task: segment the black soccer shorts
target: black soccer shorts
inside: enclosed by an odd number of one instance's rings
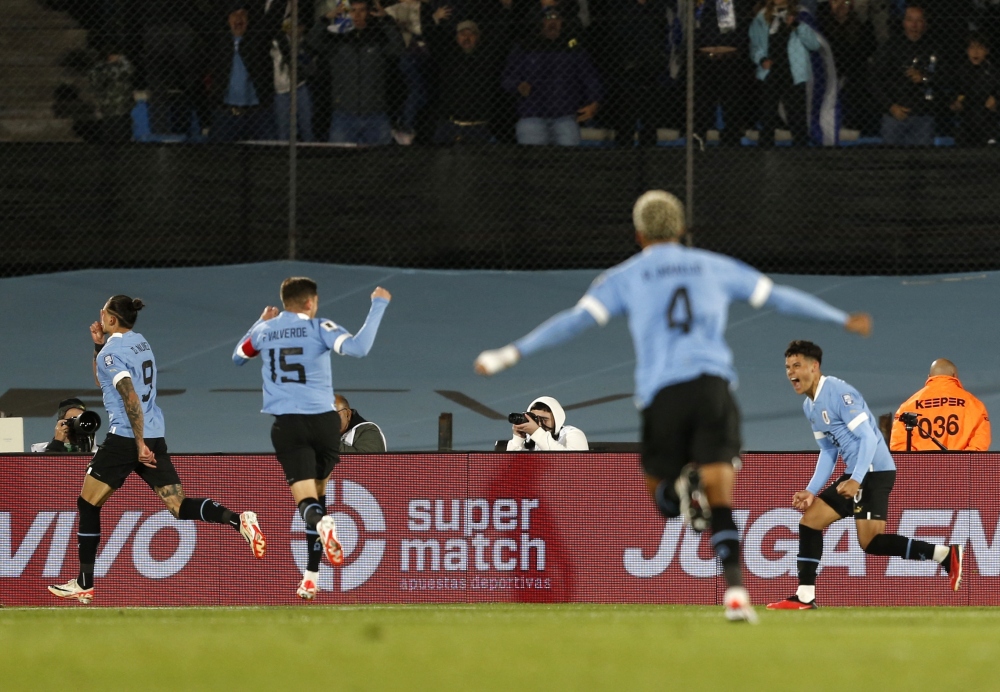
[[[108,434],[100,448],[88,466],[87,474],[117,490],[121,488],[130,473],[135,472],[151,488],[180,484],[181,481],[171,461],[164,438],[145,438],[145,442],[156,458],[156,468],[150,468],[139,462],[138,453],[134,438]]]
[[[738,462],[741,445],[739,411],[727,381],[717,376],[703,375],[693,380],[666,387],[658,392],[653,401],[642,413],[642,465],[645,473],[656,478],[672,481],[678,477],[682,468],[689,463]]]
[[[896,471],[868,472],[862,482],[859,490],[860,496],[857,502],[852,498],[846,498],[838,494],[836,489],[839,484],[851,478],[849,474],[843,474],[817,496],[844,518],[852,517],[858,520],[887,520],[890,494],[894,486]]]
[[[328,477],[339,460],[340,428],[340,417],[334,410],[319,414],[290,414],[276,415],[271,430],[271,439],[277,458],[283,469],[286,481],[289,485],[304,480],[319,480]]]

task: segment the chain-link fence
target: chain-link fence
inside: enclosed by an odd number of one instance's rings
[[[1000,268],[997,135],[1000,76],[988,50],[1000,28],[998,0],[765,0],[407,0],[389,5],[370,0],[5,0],[0,8],[0,208],[3,244],[0,276],[97,266],[180,266],[284,259],[402,266],[525,269],[609,266],[632,253],[631,203],[645,188],[664,187],[688,199],[695,244],[743,258],[765,270],[804,273],[921,273]]]

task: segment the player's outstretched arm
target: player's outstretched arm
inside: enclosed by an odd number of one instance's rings
[[[822,321],[827,321],[842,325],[847,331],[868,337],[872,330],[872,321],[870,315],[863,313],[856,313],[850,314],[827,303],[818,297],[796,288],[782,285],[775,285],[771,288],[765,304],[784,314]]]
[[[515,365],[521,357],[566,342],[586,330],[598,324],[597,319],[586,309],[578,304],[553,316],[526,335],[513,343],[498,349],[483,351],[474,362],[474,369],[479,375],[490,376]]]
[[[382,287],[377,287],[371,295],[372,304],[365,322],[356,335],[343,335],[337,338],[334,349],[339,354],[360,358],[365,357],[370,351],[374,343],[381,320],[388,305],[391,300],[391,293]]]
[[[232,359],[235,365],[241,366],[260,353],[253,346],[251,335],[254,328],[264,321],[272,319],[280,314],[280,309],[275,306],[267,306],[262,312],[260,317],[240,340],[237,344],[232,355]]]

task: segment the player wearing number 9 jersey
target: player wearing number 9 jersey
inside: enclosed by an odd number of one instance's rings
[[[187,498],[167,450],[162,413],[156,403],[157,374],[155,357],[147,339],[132,329],[144,302],[124,295],[116,295],[109,299],[100,312],[100,321],[91,324],[90,331],[94,346],[94,376],[100,387],[109,419],[109,433],[89,465],[77,505],[79,516],[78,536],[80,568],[77,578],[48,588],[53,595],[87,604],[95,598],[94,570],[101,533],[100,515],[102,506],[133,471],[156,492],[175,518],[228,525],[241,534],[257,558],[264,558],[266,543],[254,512],[238,514],[207,498]]]
[[[371,308],[364,324],[355,336],[330,319],[318,319],[318,288],[316,282],[306,277],[290,277],[281,284],[280,295],[284,311],[272,306],[266,307],[257,321],[237,344],[232,357],[235,365],[242,365],[257,356],[262,356],[263,412],[275,415],[271,430],[272,444],[306,528],[308,551],[307,567],[296,593],[301,599],[312,600],[316,595],[321,546],[332,564],[341,565],[344,556],[333,518],[326,515],[325,489],[334,467],[339,462],[340,420],[335,410],[329,351],[361,358],[369,353],[385,310],[391,298],[390,292],[378,286],[371,295]]]
[[[633,208],[633,219],[642,252],[599,276],[574,308],[563,311],[509,346],[480,354],[475,369],[487,376],[516,364],[521,357],[566,341],[592,326],[605,324],[618,315],[627,316],[636,356],[635,391],[637,405],[642,411],[642,462],[648,488],[660,512],[668,518],[684,515],[695,531],[711,527],[713,547],[722,564],[728,589],[724,598],[727,618],[736,622],[756,620],[742,582],[737,529],[732,517],[732,492],[740,445],[739,414],[730,390],[736,383],[732,354],[724,339],[730,302],[741,300],[756,308],[769,307],[788,314],[841,324],[851,331],[867,335],[871,324],[868,315],[849,315],[800,290],[775,284],[761,273],[732,258],[682,245],[679,241],[685,233],[683,206],[674,196],[662,191],[649,191],[640,197]]]

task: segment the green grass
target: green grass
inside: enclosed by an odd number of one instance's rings
[[[78,607],[0,610],[0,689],[71,689],[361,690],[634,690],[842,690],[852,692],[898,690],[1000,689],[1000,608],[829,608],[814,612],[758,612],[762,620],[756,627],[725,622],[718,607],[570,605],[509,605],[329,607],[314,605],[286,608],[214,609],[105,609]]]

